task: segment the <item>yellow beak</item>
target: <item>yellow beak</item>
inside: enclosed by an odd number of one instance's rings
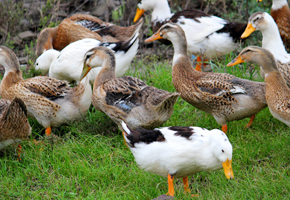
[[[138,7],[134,18],[134,22],[136,22],[139,18],[140,20],[140,17],[144,14],[145,10],[144,9],[140,9]]]
[[[257,2],[262,2],[262,0],[257,0]]]
[[[80,81],[87,75],[92,68],[88,66],[85,64],[84,65],[83,70],[81,76]]]
[[[236,58],[226,65],[229,67],[232,66],[245,62],[240,56],[237,56]]]
[[[226,161],[222,163],[226,178],[229,179],[234,179],[234,176],[232,166],[232,160],[228,160],[228,158]]]
[[[145,42],[151,42],[155,40],[162,39],[162,36],[160,36],[160,32],[159,31],[153,35],[145,40]]]
[[[253,23],[248,23],[246,28],[241,37],[242,39],[247,37],[253,32],[257,29],[253,27],[252,24]]]

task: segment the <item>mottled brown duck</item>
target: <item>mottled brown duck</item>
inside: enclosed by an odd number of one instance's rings
[[[265,95],[268,106],[270,111],[274,118],[275,118],[290,126],[290,90],[278,69],[276,64],[275,59],[272,53],[266,49],[260,47],[250,46],[241,51],[237,58],[236,58],[227,65],[232,66],[244,62],[248,62],[260,65],[263,69],[265,73],[266,91]]]
[[[122,41],[129,40],[136,31],[143,24],[143,20],[134,25],[127,27],[122,27],[115,25],[111,23],[105,22],[96,17],[89,15],[80,14],[76,14],[63,20],[57,27],[51,28],[47,28],[43,29],[39,35],[37,42],[36,51],[36,55],[39,56],[45,51],[52,48],[60,51],[69,44],[78,40],[86,38],[90,38],[98,40],[101,42],[117,42]]]
[[[267,106],[265,96],[265,83],[258,82],[241,79],[229,74],[221,73],[212,73],[200,72],[192,68],[187,52],[187,44],[185,34],[181,27],[179,25],[172,23],[167,23],[160,28],[152,37],[148,38],[145,42],[149,42],[161,38],[167,39],[172,42],[174,49],[174,53],[172,71],[172,76],[174,87],[180,94],[182,99],[199,109],[211,114],[220,125],[222,125],[222,129],[225,133],[227,130],[227,122],[235,120],[239,120],[248,117],[252,117],[247,127],[249,127],[252,123],[256,114]]]
[[[27,118],[27,110],[26,106],[22,100],[18,98],[16,98],[11,101],[3,99],[0,99],[0,150],[1,150],[12,144],[19,143],[23,140],[27,139],[28,137],[31,133],[31,128]],[[20,160],[20,157],[21,145],[19,144],[17,149],[19,158]]]
[[[73,88],[69,86],[68,82],[44,76],[40,76],[27,79],[23,79],[18,59],[12,50],[4,46],[0,46],[0,64],[4,66],[5,73],[0,85],[0,94],[2,98],[10,100],[17,98],[21,99],[26,104],[28,112],[28,116],[36,119],[46,130],[46,134],[50,135],[51,131],[51,127],[56,127],[66,123],[68,123],[85,115],[91,103],[92,91],[88,78],[82,80],[79,85]]]
[[[131,76],[127,76],[116,78],[115,73],[115,58],[113,52],[109,49],[105,47],[96,47],[87,52],[85,56],[86,57],[83,72],[83,77],[93,68],[101,65],[102,69],[96,78],[93,87],[93,92],[92,103],[96,109],[105,113],[121,128],[120,121],[124,121],[132,127],[137,128],[141,127],[151,129],[160,126],[169,119],[173,112],[174,105],[179,95],[178,93],[172,93],[150,86],[146,85],[146,83],[139,79]]]

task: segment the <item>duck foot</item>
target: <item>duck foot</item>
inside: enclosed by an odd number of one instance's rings
[[[245,128],[249,128],[252,124],[255,118],[255,115],[254,115],[250,117],[250,121],[249,122],[246,126]]]

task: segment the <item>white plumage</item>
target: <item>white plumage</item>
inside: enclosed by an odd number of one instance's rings
[[[56,50],[52,49],[46,51],[37,58],[35,65],[35,69],[37,70],[41,69],[42,73],[49,73],[48,77],[52,77],[61,80],[74,81],[78,82],[80,79],[83,67],[85,53],[91,49],[98,46],[105,46],[113,50],[115,54],[116,60],[116,76],[119,77],[123,75],[127,70],[132,60],[136,54],[138,49],[139,43],[139,28],[135,35],[128,41],[124,41],[123,43],[127,42],[130,47],[126,52],[122,49],[118,50],[117,44],[113,43],[102,43],[97,40],[88,38],[76,41],[72,43],[67,46],[60,52]],[[88,75],[90,83],[93,84],[94,81],[101,69],[101,66],[91,70]],[[113,48],[117,48],[116,52]]]
[[[124,137],[138,165],[146,171],[165,177],[169,175],[183,178],[196,173],[204,171],[212,171],[217,170],[223,167],[222,163],[229,162],[231,163],[232,157],[232,146],[225,133],[217,129],[209,130],[198,127],[167,127],[151,130],[141,129],[143,130],[132,130],[122,121],[122,127],[125,132]],[[232,168],[230,163],[230,170],[224,168],[227,178],[233,178]]]

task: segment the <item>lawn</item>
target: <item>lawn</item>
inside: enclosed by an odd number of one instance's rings
[[[123,137],[115,124],[104,114],[91,107],[84,118],[76,122],[52,129],[53,135],[49,137],[44,137],[44,128],[34,120],[29,120],[32,127],[32,134],[28,141],[22,142],[22,160],[18,162],[15,146],[11,146],[0,153],[0,199],[96,199],[100,200],[115,199],[153,199],[167,192],[167,179],[144,171],[138,167],[129,149],[124,143]],[[176,199],[290,199],[290,177],[289,127],[274,118],[267,108],[257,114],[252,127],[244,128],[250,119],[245,119],[238,121],[229,122],[227,135],[233,147],[233,167],[235,180],[227,180],[222,169],[214,172],[203,172],[189,177],[190,188],[193,194],[198,194],[198,197],[192,197],[183,193],[183,187],[182,180],[175,179]],[[171,75],[172,55],[161,56],[165,51],[169,51],[174,47],[163,47],[157,42],[157,53],[144,53],[144,46],[142,46],[142,53],[138,54],[132,63],[130,68],[126,74],[140,78],[150,85],[169,91],[174,92]],[[163,126],[196,126],[210,129],[221,128],[211,115],[197,109],[179,98],[175,105],[173,115]],[[263,81],[258,65],[242,64],[230,68],[226,66],[238,53],[242,48],[250,44],[260,45],[260,33],[254,33],[251,39],[240,47],[238,51],[225,56],[219,60],[215,59],[209,63],[213,71],[232,74],[239,77],[256,81]],[[35,73],[32,67],[24,76],[28,77]],[[35,144],[34,139],[40,142]]]

